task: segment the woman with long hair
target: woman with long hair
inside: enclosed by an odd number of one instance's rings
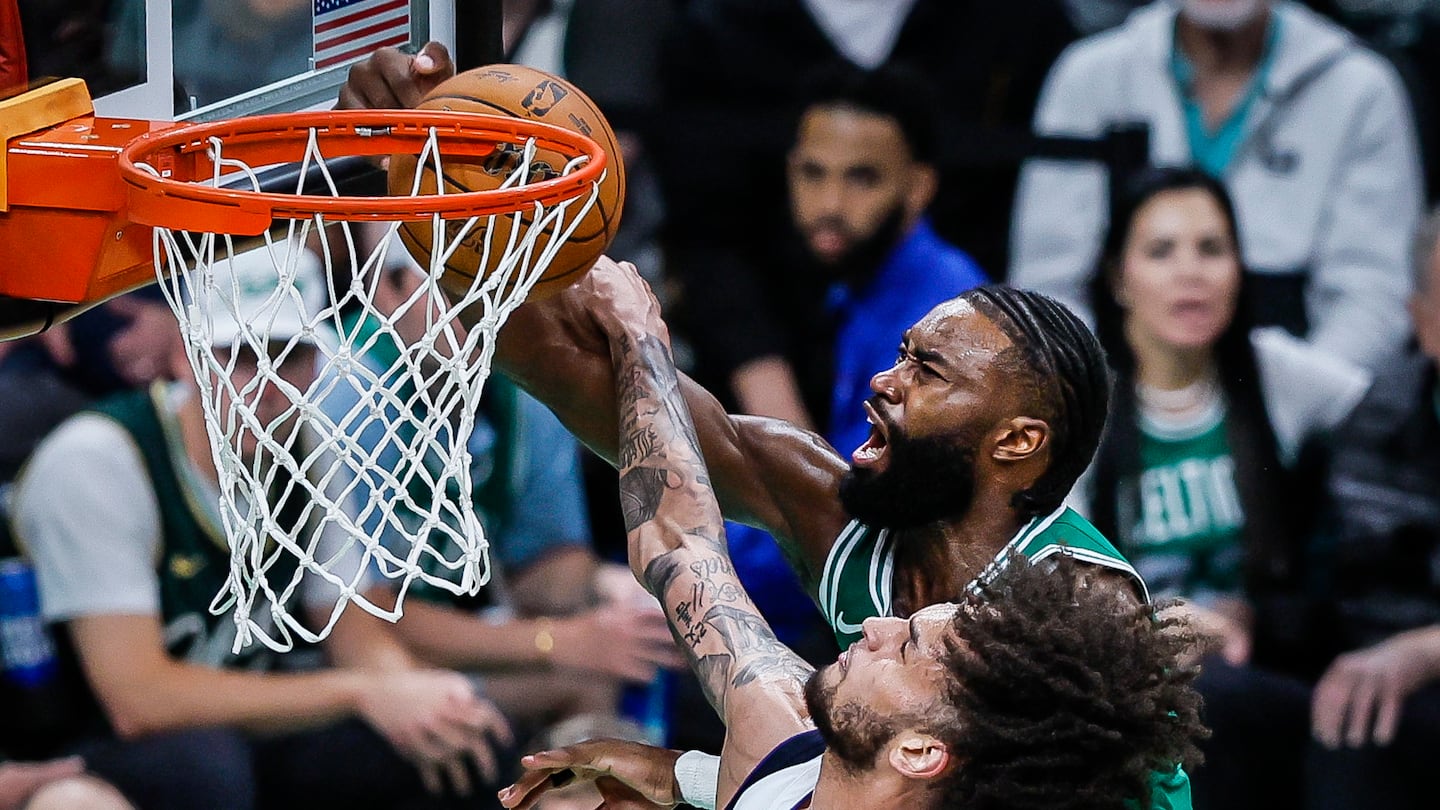
[[[1323,354],[1278,328],[1257,328],[1246,311],[1247,280],[1232,201],[1220,181],[1193,169],[1156,169],[1140,175],[1120,191],[1091,292],[1099,334],[1116,376],[1109,427],[1086,485],[1091,520],[1122,547],[1157,596],[1182,597],[1197,627],[1214,642],[1202,681],[1215,734],[1206,754],[1212,779],[1196,778],[1196,806],[1258,807],[1264,785],[1290,783],[1285,799],[1298,799],[1298,764],[1306,730],[1307,687],[1255,666],[1295,665],[1296,647],[1283,643],[1302,632],[1292,599],[1317,497],[1307,495],[1314,465],[1297,463],[1308,446],[1345,417],[1367,388],[1368,374],[1345,361]],[[1293,739],[1278,746],[1264,725],[1289,727]],[[1260,769],[1254,781],[1224,765],[1232,757],[1242,761],[1241,771]],[[1259,751],[1235,757],[1253,743]],[[1267,756],[1284,759],[1266,766]]]

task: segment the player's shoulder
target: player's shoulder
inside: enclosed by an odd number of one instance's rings
[[[1066,557],[1085,563],[1086,576],[1098,581],[1113,582],[1117,588],[1144,602],[1149,602],[1148,588],[1140,575],[1121,551],[1095,526],[1073,509],[1063,506],[1055,512],[1043,518],[1038,518],[1022,530],[1015,548],[1035,563]]]
[[[1020,550],[1028,554],[1044,546],[1052,545],[1085,547],[1117,558],[1122,556],[1119,551],[1101,531],[1074,509],[1064,506],[1044,518],[1038,518],[1022,530]]]

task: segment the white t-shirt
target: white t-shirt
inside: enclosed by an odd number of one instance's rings
[[[131,434],[111,417],[85,412],[66,420],[38,446],[12,491],[10,509],[18,535],[36,570],[43,616],[52,622],[99,615],[161,615],[162,609],[157,566],[161,558],[162,532],[160,509],[143,457]],[[225,534],[219,515],[219,489],[184,454],[176,412],[194,390],[178,384],[159,389],[160,417],[183,494],[203,529],[223,546]],[[213,638],[191,648],[190,661],[217,665],[228,657],[233,640],[233,623],[219,622],[228,638]],[[306,606],[329,607],[339,592],[317,577],[307,576],[300,590]],[[343,538],[325,535],[320,542],[321,549],[336,549]],[[197,633],[198,627],[168,627],[166,636]],[[358,549],[338,569],[352,572],[360,560]]]

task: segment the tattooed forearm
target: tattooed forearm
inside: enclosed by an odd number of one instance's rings
[[[725,684],[730,680],[729,674],[733,664],[733,657],[727,654],[714,654],[701,657],[693,661],[693,669],[709,703],[722,717],[724,713]]]
[[[724,640],[724,646],[740,664],[736,667],[727,667],[722,674],[730,676],[727,688],[743,687],[758,680],[784,679],[803,683],[810,675],[812,668],[778,640],[764,619],[751,608],[738,607],[726,604],[718,604],[706,613],[704,623],[714,628]]]
[[[779,642],[739,582],[726,548],[721,518],[692,421],[688,413],[668,346],[656,334],[621,339],[611,351],[617,365],[616,390],[620,408],[620,490],[632,564],[640,572],[643,583],[662,603],[675,638],[688,657],[710,701],[722,714],[734,689],[758,683],[766,690],[778,681],[786,683],[787,694],[799,694],[798,686],[810,672],[808,666]]]
[[[651,467],[634,467],[623,474],[620,479],[620,497],[625,526],[628,532],[655,518],[666,487],[667,473],[663,470]]]

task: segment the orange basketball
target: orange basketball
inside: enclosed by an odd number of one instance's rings
[[[619,144],[610,126],[592,100],[568,81],[543,71],[520,65],[492,65],[458,74],[433,89],[418,106],[422,109],[472,112],[534,120],[582,133],[599,143],[606,153],[607,163],[595,203],[578,225],[529,294],[529,301],[552,296],[581,277],[608,248],[619,226],[625,194],[625,176]],[[490,227],[483,217],[448,260],[441,285],[456,291],[468,290],[474,279],[489,272],[509,239],[513,216],[497,216]],[[497,188],[509,173],[495,165],[514,165],[513,160],[472,159],[445,159],[442,165],[446,194]],[[430,221],[404,223],[399,230],[400,237],[420,266],[427,267],[433,242]],[[391,158],[388,180],[390,194],[407,195],[413,190],[417,157],[397,155]],[[535,155],[530,174],[563,170],[568,157],[542,148]],[[421,173],[420,194],[436,193],[433,168],[427,163]],[[480,267],[486,238],[491,243],[490,266]],[[545,246],[549,237],[543,234],[537,242],[537,251]],[[521,222],[528,227],[531,217],[527,213]],[[463,220],[448,225],[458,229]]]

